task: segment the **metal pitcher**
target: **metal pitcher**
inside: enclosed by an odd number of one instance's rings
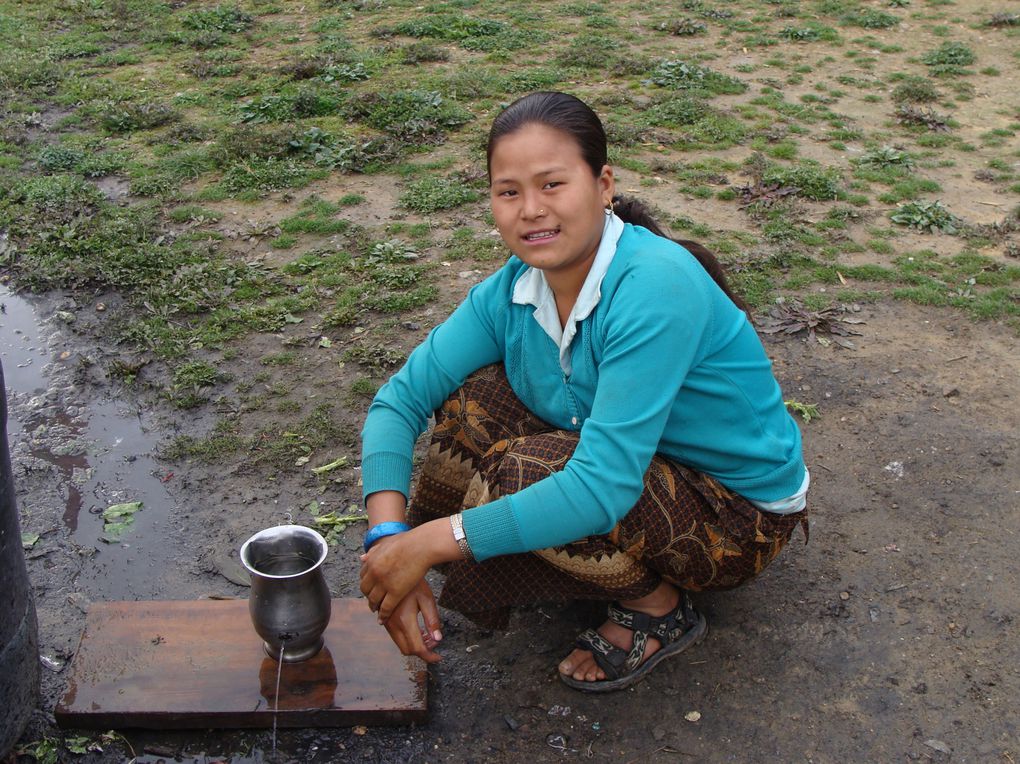
[[[284,525],[265,529],[249,538],[241,547],[240,560],[251,576],[251,595],[249,599],[249,609],[255,630],[263,640],[266,653],[273,658],[287,662],[304,661],[316,655],[323,646],[323,635],[331,616],[331,598],[321,567],[327,555],[328,545],[321,535],[312,529],[297,525]]]

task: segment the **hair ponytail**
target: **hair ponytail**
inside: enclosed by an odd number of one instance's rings
[[[669,236],[652,216],[646,205],[639,200],[617,194],[613,199],[614,211],[624,222],[643,227],[657,235],[671,240],[681,245],[693,255],[732,302],[750,317],[750,310],[746,303],[731,290],[720,262],[704,245],[691,240],[677,239]]]

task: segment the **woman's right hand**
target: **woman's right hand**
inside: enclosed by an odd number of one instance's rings
[[[433,650],[442,638],[440,617],[433,592],[427,582],[423,578],[404,598],[396,607],[384,624],[391,637],[403,655],[416,655],[428,663],[435,663],[441,661],[441,656]],[[420,613],[425,626],[419,625],[419,613]]]

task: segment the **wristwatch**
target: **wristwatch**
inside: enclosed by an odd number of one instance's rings
[[[468,544],[465,532],[463,528],[462,515],[458,513],[450,516],[450,522],[454,537],[465,560],[473,561],[474,557]]]

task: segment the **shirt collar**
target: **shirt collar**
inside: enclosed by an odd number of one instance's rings
[[[559,346],[560,366],[567,375],[571,372],[570,345],[577,331],[577,324],[587,318],[598,304],[601,296],[601,285],[615,254],[618,241],[624,229],[624,223],[616,214],[606,215],[602,237],[594,259],[565,325],[561,328],[553,294],[542,271],[530,266],[515,284],[512,299],[513,303],[535,306],[533,316],[549,337]]]

